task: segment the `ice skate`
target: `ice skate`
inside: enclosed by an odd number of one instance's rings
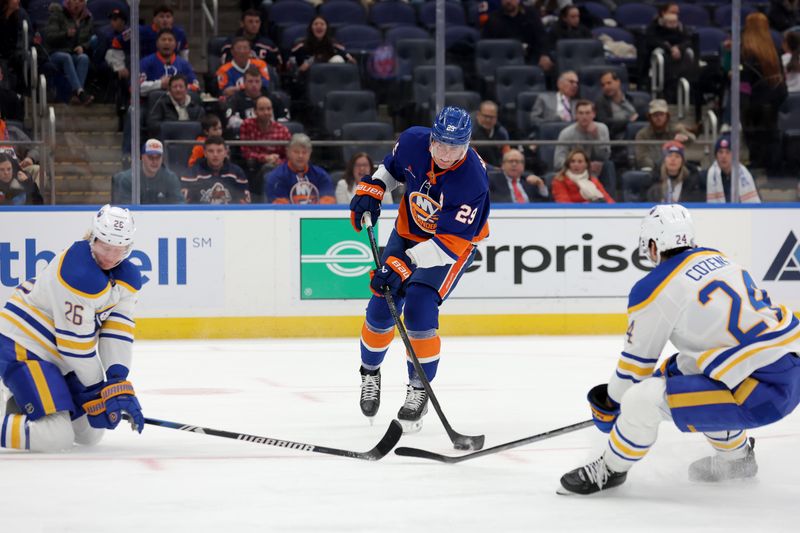
[[[380,369],[372,370],[366,370],[363,366],[360,368],[361,380],[360,407],[363,414],[372,422],[379,409],[380,404],[381,382]]]
[[[716,482],[734,479],[740,479],[754,477],[758,471],[758,466],[755,459],[754,450],[754,438],[751,437],[746,447],[746,454],[743,458],[732,460],[727,460],[723,457],[719,455],[715,455],[697,460],[689,465],[689,480],[699,482]]]
[[[404,433],[414,433],[421,430],[423,423],[422,418],[427,412],[428,396],[425,390],[421,388],[416,388],[409,384],[407,387],[407,394],[404,404],[398,412],[397,417],[403,427]]]
[[[618,486],[625,482],[627,476],[627,472],[615,472],[609,469],[605,462],[603,456],[589,464],[571,471],[562,476],[560,481],[562,488],[558,489],[557,493],[563,495],[579,494],[584,495],[592,494],[599,491]]]

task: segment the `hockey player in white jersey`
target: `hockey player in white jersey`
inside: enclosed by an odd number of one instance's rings
[[[793,411],[800,399],[800,322],[787,307],[772,302],[765,291],[759,289],[750,274],[719,251],[695,246],[695,232],[688,210],[678,205],[661,205],[653,208],[641,223],[640,252],[657,266],[631,289],[628,306],[628,325],[622,353],[609,382],[590,389],[588,397],[596,427],[609,435],[605,451],[599,459],[562,476],[560,493],[589,494],[624,483],[628,470],[644,457],[656,440],[659,423],[671,420],[682,432],[703,432],[715,454],[689,464],[689,479],[709,482],[756,476],[757,469],[752,440],[745,430],[779,421]],[[668,340],[679,350],[656,368],[662,350]]]
[[[104,429],[115,429],[126,412],[135,430],[142,431],[144,419],[132,385],[127,377],[131,362],[134,327],[133,312],[141,281],[140,269],[127,259],[133,246],[134,220],[127,209],[105,205],[94,217],[92,230],[85,237],[57,255],[38,277],[22,282],[0,311],[0,443],[0,447],[45,452],[52,452],[70,448],[73,444],[94,445],[101,439]]]

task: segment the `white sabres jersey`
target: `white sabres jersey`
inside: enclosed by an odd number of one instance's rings
[[[124,373],[130,368],[134,330],[133,314],[138,291],[141,287],[141,275],[137,266],[127,260],[109,271],[102,270],[92,257],[89,242],[84,240],[76,242],[55,257],[38,277],[24,282],[14,292],[0,312],[0,334],[10,338],[23,348],[56,365],[64,376],[73,371],[83,385],[88,387],[104,380],[106,370],[113,365],[125,366]],[[25,358],[24,352],[17,357]]]
[[[664,261],[634,286],[629,296],[628,311],[628,328],[624,347],[615,372],[609,382],[609,396],[618,403],[627,388],[651,375],[668,340],[679,350],[678,367],[684,374],[704,374],[732,389],[756,370],[772,363],[787,353],[800,351],[800,322],[786,306],[771,303],[765,291],[758,289],[749,273],[716,250],[704,248],[693,248]]]

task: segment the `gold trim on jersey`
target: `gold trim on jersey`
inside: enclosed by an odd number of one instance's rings
[[[655,287],[648,298],[638,304],[628,308],[628,314],[639,310],[650,304],[667,285],[678,272],[689,262],[699,257],[704,256],[715,255],[725,257],[724,255],[717,251],[704,251],[693,253],[686,258],[678,265],[672,271],[659,285]]]
[[[62,278],[61,273],[64,259],[67,252],[63,252],[59,260],[58,267],[56,272],[58,281],[67,289],[71,292],[80,296],[92,299],[98,298],[110,290],[111,284],[107,281],[106,285],[100,292],[93,294],[84,292],[73,287]]]
[[[52,318],[46,315],[40,310],[35,307],[31,306],[16,294],[10,298],[10,301],[14,302],[24,309],[27,313],[34,314],[40,318],[47,325],[54,329],[55,328],[55,324]]]
[[[790,343],[796,340],[800,339],[800,331],[799,331],[790,337],[774,343],[755,348],[745,352],[732,361],[729,362],[720,368],[715,369],[710,376],[712,379],[721,380],[722,376],[731,370],[740,363],[745,360],[760,352],[768,349],[780,347]]]
[[[116,278],[115,282],[117,285],[122,287],[126,289],[130,292],[134,294],[138,292],[134,287],[127,283]]]
[[[621,360],[618,363],[618,368],[634,374],[638,376],[648,377],[652,374],[653,370],[653,366],[647,368],[643,368],[630,363],[625,362]]]
[[[35,341],[51,355],[63,361],[63,357],[57,352],[49,341],[43,341],[38,333],[30,329],[24,324],[17,320],[18,319],[10,314],[7,309],[2,309],[0,312],[0,317],[4,318],[10,322],[24,333],[25,333],[27,337]]]
[[[112,330],[126,333],[132,336],[135,332],[135,327],[129,325],[125,323],[109,319],[104,322],[102,326],[101,331]]]

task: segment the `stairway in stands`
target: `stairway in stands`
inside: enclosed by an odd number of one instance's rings
[[[123,168],[121,152],[122,133],[118,131],[117,118],[113,104],[95,103],[88,107],[53,103],[56,116],[55,180],[57,205],[86,204],[101,205],[111,201],[111,176]],[[239,0],[219,0],[220,35],[232,35],[239,26]],[[200,20],[198,15],[195,20],[194,34],[189,36],[191,62],[200,80],[206,70],[205,53],[205,43],[201,41]],[[189,2],[185,0],[172,3],[177,23],[189,33]],[[153,8],[164,0],[144,0],[140,8],[140,19],[151,21]],[[195,8],[199,10],[200,2],[195,2]]]

